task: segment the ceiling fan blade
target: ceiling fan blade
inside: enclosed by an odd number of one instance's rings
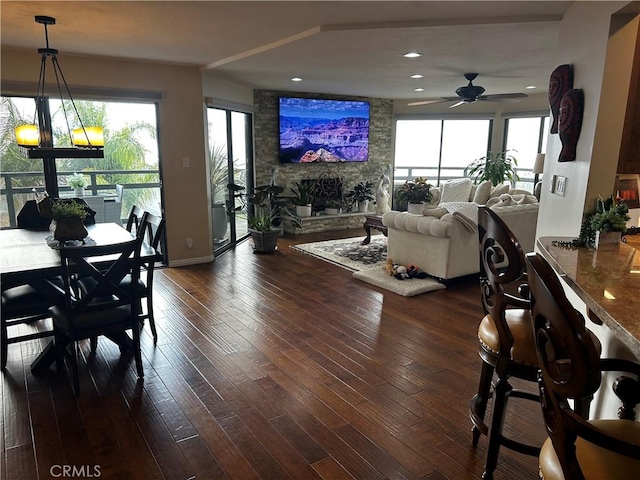
[[[453,108],[463,104],[466,103],[464,100],[462,100],[450,106],[449,108]]]
[[[484,101],[498,102],[515,103],[520,102],[523,98],[527,98],[528,95],[520,93],[512,93],[510,94],[500,94],[484,95],[477,98],[477,100]]]
[[[432,99],[421,101],[413,102],[406,104],[409,106],[414,106],[427,105],[447,102],[451,101],[455,101],[459,99],[459,97],[442,97],[438,99]]]

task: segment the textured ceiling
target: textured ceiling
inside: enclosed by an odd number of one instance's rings
[[[487,94],[520,92],[527,94],[526,85],[536,85],[543,90],[547,87],[549,73],[556,65],[555,51],[560,18],[572,2],[493,2],[357,1],[353,2],[295,1],[224,2],[212,1],[178,2],[167,1],[117,2],[20,2],[2,1],[0,5],[2,46],[36,49],[45,45],[43,27],[34,21],[34,15],[48,15],[57,18],[57,24],[48,28],[51,47],[59,49],[61,60],[65,54],[85,54],[194,65],[210,73],[254,88],[416,100],[452,95],[455,88],[466,83],[462,75],[466,72],[478,72],[480,77],[474,83],[485,87]],[[405,59],[402,54],[414,50],[424,54],[419,59]],[[408,77],[417,72],[425,77],[416,81]],[[302,83],[290,82],[292,76],[303,77]],[[413,92],[416,87],[425,88],[424,93]]]

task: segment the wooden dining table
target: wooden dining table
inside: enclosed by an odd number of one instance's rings
[[[0,288],[4,290],[17,285],[28,284],[46,294],[56,295],[48,289],[46,278],[62,274],[61,260],[59,251],[51,240],[51,232],[21,229],[0,230]],[[135,236],[120,225],[115,223],[102,223],[87,226],[88,236],[86,242],[95,245],[105,245],[129,241]],[[36,372],[48,368],[55,359],[55,354],[51,342],[31,365],[31,371]],[[159,253],[149,245],[143,243],[141,253],[141,260],[146,263],[158,261],[162,258]],[[125,333],[124,336],[109,337],[123,349],[128,348],[130,339]]]

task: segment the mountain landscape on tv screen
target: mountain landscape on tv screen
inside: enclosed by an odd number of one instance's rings
[[[285,163],[320,163],[359,162],[368,160],[369,119],[362,117],[346,116],[342,118],[321,118],[322,113],[318,112],[318,117],[287,116],[281,112],[280,121],[280,162]]]

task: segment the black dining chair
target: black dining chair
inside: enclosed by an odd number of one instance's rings
[[[128,216],[128,217],[125,229],[130,232],[135,234],[138,232],[144,211],[144,210],[137,206],[133,205]]]
[[[155,322],[153,307],[153,281],[155,265],[157,259],[143,263],[143,272],[138,281],[139,297],[147,299],[147,306],[146,313],[141,313],[140,320],[148,319],[154,341],[157,341],[157,332]],[[140,221],[137,235],[142,241],[150,246],[159,253],[161,238],[164,233],[165,223],[164,219],[149,212],[144,212]],[[131,277],[127,275],[122,283],[122,288],[129,288],[133,285]]]
[[[16,343],[52,336],[53,330],[48,328],[26,334],[9,336],[9,329],[20,324],[30,324],[50,317],[49,308],[63,301],[64,296],[62,277],[54,277],[40,279],[36,288],[28,284],[17,285],[4,290],[1,295],[0,326],[0,366],[3,371],[6,367],[8,356],[8,345]]]
[[[632,417],[613,419],[588,419],[575,408],[585,399],[589,399],[601,386],[604,372],[628,373],[636,379],[640,378],[640,363],[622,359],[600,359],[600,349],[585,326],[584,318],[569,301],[559,280],[553,269],[543,257],[535,253],[529,253],[526,257],[532,307],[532,327],[540,371],[538,382],[542,401],[541,405],[549,439],[543,444],[539,458],[540,477],[546,480],[617,480],[638,478],[640,470],[640,423],[633,421]],[[626,378],[622,376],[617,378],[614,384],[614,390]],[[634,403],[640,401],[636,382]],[[616,391],[617,395],[623,399],[627,394]],[[617,413],[626,416],[624,407]]]
[[[139,316],[140,302],[138,289],[125,289],[120,286],[125,276],[130,276],[132,282],[137,283],[140,275],[140,253],[142,238],[137,237],[129,241],[110,245],[94,246],[60,247],[65,303],[48,309],[54,324],[54,345],[59,356],[58,366],[65,358],[70,365],[74,395],[79,395],[78,356],[78,341],[97,337],[101,335],[117,335],[132,330],[133,348],[138,376],[142,378],[144,374],[140,348],[140,327]],[[92,351],[96,342],[91,342]]]

